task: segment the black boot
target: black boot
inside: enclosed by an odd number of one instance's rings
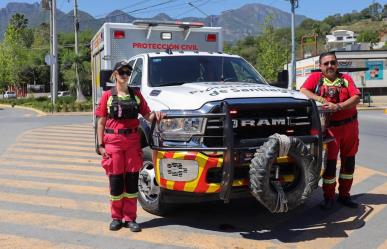
[[[123,225],[123,224],[121,220],[113,220],[110,224],[109,229],[112,231],[116,231],[121,229]]]
[[[137,223],[135,222],[137,221],[125,221],[124,226],[124,227],[128,228],[133,232],[140,232],[141,230],[141,228],[139,224]]]
[[[350,197],[338,197],[337,201],[343,205],[347,207],[355,209],[359,207],[359,204],[353,201],[352,201]]]
[[[320,204],[321,209],[325,210],[328,211],[326,210],[331,210],[333,208],[334,204],[334,200],[332,199],[324,199]]]

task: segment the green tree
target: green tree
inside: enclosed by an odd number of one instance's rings
[[[382,7],[379,3],[375,3],[371,4],[368,8],[369,8],[369,12],[371,16],[372,19],[375,20],[381,20],[383,8]]]
[[[378,32],[374,31],[363,31],[358,35],[357,40],[359,42],[366,42],[375,43],[379,42],[379,36]]]
[[[25,18],[23,14],[16,13],[16,14],[12,16],[9,22],[8,26],[13,28],[15,32],[17,32],[20,36],[22,43],[28,48],[30,48],[33,42],[33,32],[32,30],[28,28],[28,19]]]
[[[385,4],[383,8],[382,14],[382,18],[387,18],[387,4]]]
[[[259,52],[257,56],[256,65],[259,72],[270,82],[276,81],[277,77],[278,71],[282,69],[283,65],[287,63],[288,47],[284,44],[278,41],[277,37],[275,35],[275,30],[271,22],[271,18],[265,20],[264,28],[262,34],[258,40],[258,48]]]
[[[5,59],[5,64],[3,65],[6,75],[7,83],[13,85],[19,85],[20,81],[20,73],[22,69],[28,58],[28,56],[25,44],[23,37],[23,29],[19,29],[18,26],[13,26],[12,23],[7,27],[3,43],[3,50],[4,48],[3,57],[4,61]]]
[[[83,93],[87,95],[91,95],[91,71],[89,62],[90,58],[89,42],[93,36],[93,32],[89,31],[85,31],[80,33],[79,38],[79,56],[76,56],[74,50],[74,33],[64,33],[60,35],[59,41],[62,48],[59,53],[60,61],[61,77],[63,81],[64,86],[74,94],[76,93],[76,84],[75,65],[78,64],[78,70],[80,79],[81,89]]]
[[[16,13],[16,14],[12,16],[10,20],[9,25],[18,30],[23,30],[27,28],[28,24],[28,19],[25,18],[23,14]]]
[[[1,66],[0,67],[0,93],[2,93],[6,90],[8,83],[7,85],[8,79],[7,64],[5,51],[4,46],[1,42],[0,45],[0,65],[3,65]]]

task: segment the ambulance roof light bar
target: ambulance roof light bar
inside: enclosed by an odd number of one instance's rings
[[[185,29],[192,28],[197,28],[204,27],[204,23],[200,22],[192,22],[174,21],[168,21],[150,20],[134,20],[132,23],[132,24],[137,25],[156,26],[160,25],[173,26],[180,27]]]

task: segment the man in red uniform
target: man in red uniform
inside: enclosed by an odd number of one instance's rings
[[[328,52],[320,55],[319,61],[321,72],[312,73],[305,82],[301,88],[301,92],[309,98],[322,103],[324,107],[332,112],[329,120],[328,131],[335,137],[335,141],[329,143],[326,168],[323,174],[323,184],[324,200],[321,206],[323,209],[328,210],[332,208],[334,203],[336,182],[336,164],[338,155],[340,151],[341,164],[340,173],[338,181],[339,185],[339,195],[337,200],[343,205],[353,208],[357,208],[358,204],[350,199],[350,191],[352,184],[355,165],[355,156],[358,150],[359,140],[359,134],[356,105],[360,102],[360,92],[356,87],[351,77],[347,74],[342,74],[338,72],[338,63],[334,52]]]
[[[147,120],[151,122],[155,117],[158,121],[162,118],[163,114],[159,112],[151,112],[147,104],[140,91],[128,87],[128,80],[132,70],[133,69],[125,61],[116,63],[112,76],[116,84],[112,89],[103,93],[98,107],[96,111],[96,116],[99,117],[97,134],[99,143],[99,151],[102,156],[102,164],[109,178],[110,192],[110,201],[112,222],[110,224],[110,230],[114,231],[119,230],[122,226],[130,228],[131,231],[136,232],[141,230],[140,226],[136,222],[138,183],[139,170],[142,168],[142,157],[141,140],[137,129],[139,125],[138,113],[140,114]]]

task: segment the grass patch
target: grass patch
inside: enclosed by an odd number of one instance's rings
[[[80,103],[76,103],[74,97],[70,96],[66,96],[64,97],[58,97],[55,105],[52,105],[51,100],[46,97],[31,98],[9,99],[0,99],[0,104],[8,104],[14,106],[22,106],[34,108],[40,110],[44,112],[85,112],[92,111],[92,103],[89,98],[86,102]]]

